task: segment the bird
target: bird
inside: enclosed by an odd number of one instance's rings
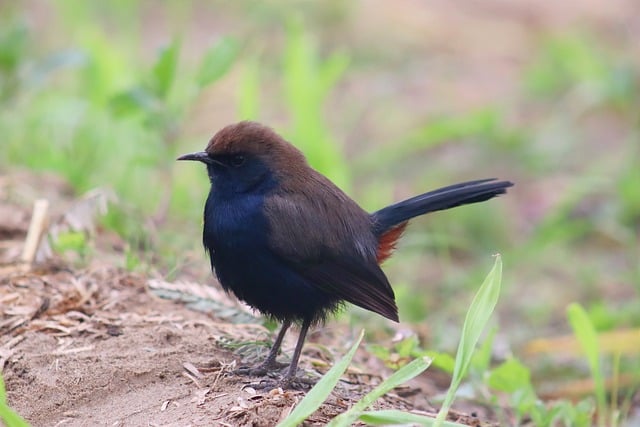
[[[427,213],[485,201],[505,193],[514,183],[493,178],[465,182],[434,190],[385,207],[372,213],[367,212],[326,177],[311,167],[302,152],[268,126],[252,121],[243,121],[223,127],[210,139],[204,151],[181,155],[177,160],[205,163],[211,187],[204,208],[203,245],[209,256],[212,269],[224,290],[282,325],[265,360],[255,367],[241,368],[239,373],[262,376],[287,366],[275,361],[287,331],[295,323],[301,328],[288,368],[276,385],[285,388],[295,387],[298,363],[309,328],[324,321],[348,302],[399,323],[394,291],[380,265],[392,254],[410,219]]]

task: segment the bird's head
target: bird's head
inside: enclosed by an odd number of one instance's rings
[[[200,161],[206,165],[211,182],[217,187],[233,193],[244,193],[257,190],[265,190],[275,184],[293,179],[297,180],[304,175],[308,167],[305,157],[301,152],[270,128],[255,122],[243,121],[236,124],[229,125],[220,130],[212,137],[204,151],[191,153],[181,156],[176,160],[185,160]]]

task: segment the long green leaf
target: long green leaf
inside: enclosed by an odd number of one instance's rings
[[[179,58],[180,42],[178,38],[175,38],[170,45],[163,47],[158,56],[157,60],[152,69],[152,87],[156,95],[162,99],[166,99],[168,93],[174,81]]]
[[[29,427],[29,424],[19,415],[10,408],[6,403],[6,393],[4,383],[2,376],[0,376],[0,422],[4,423],[5,427]]]
[[[260,82],[259,65],[257,59],[254,58],[248,61],[244,65],[244,69],[242,74],[238,91],[238,117],[243,120],[256,120],[259,114],[260,98]]]
[[[427,357],[422,357],[414,360],[397,371],[361,399],[346,412],[334,418],[328,425],[328,427],[346,427],[351,425],[361,414],[364,410],[375,402],[379,398],[394,388],[408,381],[421,373],[428,368],[431,363],[431,359]]]
[[[29,424],[20,416],[7,406],[3,404],[0,404],[0,421],[2,421],[6,427],[29,427]]]
[[[319,408],[321,404],[325,401],[349,365],[364,335],[364,330],[362,330],[357,339],[347,354],[326,373],[321,379],[307,394],[287,418],[280,423],[277,427],[294,427],[298,425]]]
[[[593,325],[584,309],[578,303],[573,303],[568,307],[567,312],[568,320],[579,343],[587,359],[594,382],[598,409],[598,426],[606,426],[606,416],[607,412],[606,395],[603,376],[600,367],[598,337]]]
[[[364,422],[369,425],[397,425],[401,424],[406,425],[410,425],[433,426],[435,423],[435,418],[430,417],[397,410],[382,410],[378,411],[373,411],[365,412],[360,415],[359,420]],[[446,427],[460,427],[466,425],[448,421],[444,421],[442,425]]]
[[[497,255],[494,265],[472,301],[466,316],[458,349],[451,384],[441,408],[436,419],[436,426],[441,426],[455,397],[458,388],[468,369],[474,350],[485,327],[497,303],[500,292],[502,271],[502,263],[500,255]]]
[[[203,88],[221,78],[228,71],[235,60],[239,52],[239,45],[236,40],[228,37],[223,37],[218,43],[208,50],[203,59],[197,78],[198,85]]]

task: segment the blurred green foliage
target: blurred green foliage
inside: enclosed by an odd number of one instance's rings
[[[81,261],[86,262],[91,250],[88,245],[87,236],[82,232],[66,232],[58,235],[55,240],[52,241],[52,246],[55,251],[61,253],[70,252],[74,252],[79,255]]]
[[[397,255],[385,267],[396,289],[402,319],[417,323],[429,318],[429,345],[413,340],[371,350],[390,364],[402,365],[408,358],[453,350],[452,318],[467,310],[460,300],[474,290],[484,274],[487,255],[500,250],[506,266],[502,302],[497,309],[512,347],[533,336],[555,333],[568,303],[579,300],[596,331],[640,326],[640,69],[628,47],[614,46],[588,29],[540,35],[518,73],[518,84],[508,98],[452,113],[444,108],[424,115],[375,95],[396,88],[384,79],[402,79],[405,66],[393,68],[373,54],[375,46],[351,44],[348,32],[340,31],[353,5],[339,2],[313,3],[297,2],[298,12],[276,2],[238,2],[233,5],[199,5],[236,18],[233,25],[214,27],[195,44],[187,36],[189,23],[196,13],[194,3],[169,0],[157,9],[171,17],[172,27],[160,42],[150,43],[154,28],[141,20],[146,11],[142,3],[119,0],[106,3],[68,0],[51,3],[46,29],[33,26],[19,2],[0,5],[0,171],[10,173],[18,168],[55,172],[68,180],[78,194],[98,186],[112,187],[118,198],[102,223],[126,240],[124,265],[132,270],[147,262],[172,273],[181,269],[187,252],[198,248],[201,209],[208,183],[202,169],[185,167],[174,173],[174,157],[204,143],[217,126],[226,125],[202,106],[215,97],[224,105],[214,115],[271,122],[309,157],[309,162],[371,210],[408,195],[460,180],[491,175],[514,180],[517,184],[506,198],[413,221]],[[511,403],[547,426],[562,413],[574,422],[593,409],[588,404],[542,409],[529,391],[529,376],[518,362],[507,361],[489,383],[497,390],[520,388],[522,401]],[[472,378],[490,369],[486,350],[470,366]],[[87,246],[69,235],[58,243],[62,249],[84,252]],[[374,69],[388,73],[358,92],[356,84]],[[638,361],[621,359],[622,372],[638,370]],[[392,51],[390,57],[413,61],[418,54]],[[354,315],[382,327],[382,321],[355,310]],[[442,356],[440,369],[450,370],[452,360]],[[504,384],[504,370],[521,385]],[[371,103],[380,100],[376,115],[367,113]],[[395,124],[399,117],[409,117],[410,127]],[[392,142],[380,141],[378,135],[393,135]],[[338,133],[352,127],[353,134]]]
[[[340,146],[330,135],[329,129],[323,118],[323,108],[329,95],[334,89],[338,80],[345,71],[348,64],[348,57],[343,53],[335,52],[325,60],[319,60],[316,46],[305,32],[301,23],[297,21],[288,21],[287,26],[283,68],[284,72],[283,79],[285,98],[291,118],[291,129],[285,134],[289,139],[296,142],[309,158],[312,165],[330,177],[337,185],[347,191],[350,184],[349,172]]]
[[[592,401],[588,398],[574,404],[567,400],[559,400],[548,405],[541,401],[536,394],[531,378],[531,373],[529,369],[514,357],[505,361],[490,371],[487,377],[487,385],[493,392],[504,393],[508,398],[510,407],[515,411],[515,425],[521,424],[524,420],[529,419],[537,426],[548,427],[559,425],[570,426],[582,426],[587,427],[592,425],[592,419],[595,408]]]

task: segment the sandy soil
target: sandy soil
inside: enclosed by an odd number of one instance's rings
[[[249,386],[252,379],[228,375],[237,358],[224,344],[246,342],[267,337],[266,330],[258,324],[234,324],[218,321],[203,313],[191,310],[181,304],[157,298],[148,288],[146,278],[107,268],[91,271],[72,271],[50,267],[45,271],[14,275],[3,278],[1,298],[3,302],[2,355],[6,364],[4,372],[10,405],[36,426],[65,425],[211,425],[213,421],[235,425],[272,425],[287,414],[304,393],[295,391],[256,392]],[[321,424],[348,406],[361,393],[343,385],[334,398],[315,418]]]

